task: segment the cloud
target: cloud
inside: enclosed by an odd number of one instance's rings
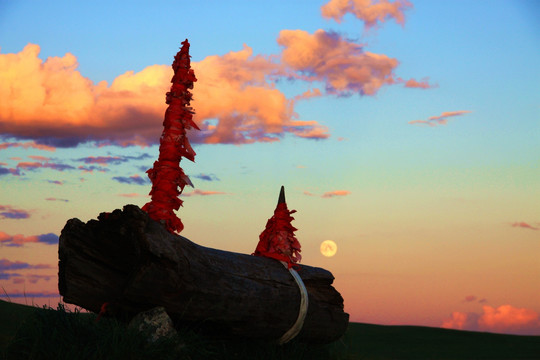
[[[338,196],[346,196],[350,194],[351,192],[347,190],[336,190],[334,191],[326,192],[320,197],[325,198],[330,198]]]
[[[53,152],[57,149],[54,147],[36,143],[35,141],[30,141],[28,142],[10,142],[0,143],[0,150],[6,149],[10,147],[20,147],[25,148],[23,149],[33,148],[45,151],[49,151]]]
[[[81,166],[83,165],[76,167],[83,172],[89,173],[93,173],[93,171],[106,172],[110,171],[110,169],[100,166],[90,165],[92,166]],[[83,181],[82,178],[81,181]]]
[[[7,273],[2,272],[1,268],[0,271],[0,280],[9,280],[13,278],[14,278],[14,283],[18,278],[22,277],[22,274],[9,272]]]
[[[328,127],[317,124],[317,122],[313,121],[296,121],[296,125],[288,130],[293,133],[297,136],[303,138],[319,140],[328,138],[331,136],[328,132]]]
[[[0,293],[0,297],[9,298],[37,298],[56,297],[60,297],[59,293],[57,292],[44,291],[42,292],[16,292]]]
[[[298,77],[306,81],[323,81],[326,85],[327,92],[339,95],[349,95],[355,93],[362,95],[375,95],[382,85],[395,83],[393,72],[398,65],[398,61],[382,54],[377,54],[364,51],[361,45],[343,39],[339,34],[318,29],[313,35],[301,30],[282,30],[277,40],[278,44],[283,47],[282,58],[283,63],[302,75]]]
[[[27,236],[21,235],[23,234],[10,235],[4,232],[0,231],[0,245],[19,247],[27,243],[41,243],[49,245],[54,245],[58,244],[59,239],[58,235],[52,233],[48,233],[39,235]]]
[[[437,87],[437,85],[433,85],[429,84],[428,78],[420,81],[410,78],[412,79],[410,79],[406,81],[402,80],[405,84],[406,89],[407,88],[414,88],[427,89]],[[397,79],[400,80],[402,79]]]
[[[59,185],[63,185],[64,183],[63,181],[55,180],[47,180],[45,181],[51,184]]]
[[[44,199],[47,201],[56,201],[69,202],[69,200],[65,199],[57,198],[53,197],[49,197]]]
[[[148,159],[153,157],[148,154],[144,153],[138,156],[123,155],[107,156],[98,156],[96,157],[92,156],[76,159],[74,160],[77,161],[82,162],[86,164],[97,164],[106,166],[110,164],[115,165],[119,165],[119,164],[134,160],[143,160]]]
[[[496,308],[486,305],[484,305],[482,314],[458,312],[453,312],[450,318],[444,320],[442,327],[447,328],[463,330],[481,331],[525,335],[540,335],[540,315],[533,310],[524,308],[517,308],[510,305],[503,305]]]
[[[186,197],[200,195],[202,196],[217,195],[225,195],[228,193],[216,191],[205,191],[197,189],[196,189],[191,192],[187,193],[183,193],[180,195],[184,196],[188,196]]]
[[[342,196],[346,196],[350,194],[351,192],[347,190],[336,190],[332,191],[326,192],[319,196],[322,198],[330,198]],[[308,191],[304,191],[303,194],[307,196],[318,196],[320,195],[316,195]]]
[[[120,176],[111,178],[121,183],[139,185],[144,185],[151,184],[151,182],[148,178],[144,178],[138,175],[134,175],[132,176],[126,177]]]
[[[487,302],[487,299],[484,298],[480,299],[474,295],[469,295],[464,298],[463,302],[473,302],[477,301],[479,303],[483,303]]]
[[[310,89],[301,94],[294,97],[294,99],[295,101],[308,99],[322,96],[323,94],[319,88],[313,88],[315,89]]]
[[[197,178],[201,180],[208,181],[220,181],[220,180],[216,175],[212,174],[208,174],[200,173],[202,174],[192,176],[193,178]]]
[[[235,52],[230,52],[222,56],[209,56],[197,63],[192,63],[198,80],[193,91],[195,100],[204,99],[202,103],[195,103],[196,113],[196,119],[201,128],[202,132],[193,132],[196,142],[213,143],[226,143],[243,144],[257,142],[268,142],[277,141],[286,133],[298,129],[306,125],[295,121],[294,100],[287,99],[283,93],[276,88],[272,80],[281,77],[291,76],[282,65],[273,61],[271,57],[255,55],[249,46],[244,45],[242,50]],[[320,124],[313,122],[309,126],[316,129]]]
[[[71,147],[90,141],[105,144],[145,146],[158,143],[162,128],[162,119],[166,106],[164,102],[165,93],[169,90],[173,70],[167,65],[151,65],[138,72],[129,71],[116,77],[110,85],[103,81],[96,85],[77,70],[77,58],[69,52],[62,57],[49,57],[44,61],[39,58],[40,46],[29,43],[21,52],[14,54],[0,54],[0,75],[4,81],[0,85],[0,97],[8,104],[0,109],[0,133],[20,139],[31,139],[40,144],[61,147]],[[222,56],[209,56],[198,62],[191,62],[198,80],[193,91],[195,100],[200,99],[205,101],[194,102],[196,113],[195,119],[203,131],[191,134],[193,143],[244,143],[276,141],[288,130],[295,127],[294,101],[286,98],[284,94],[276,89],[270,78],[285,75],[283,67],[267,57],[261,55],[253,56],[251,47],[245,46],[242,50],[228,53]]]
[[[30,217],[30,212],[26,211],[27,210],[17,209],[12,207],[8,205],[0,205],[0,219],[26,219]]]
[[[41,264],[33,265],[25,262],[17,261],[11,261],[5,258],[1,259],[0,260],[0,271],[12,270],[31,269],[49,269],[54,268],[50,265],[45,264]],[[2,233],[0,231],[0,237]]]
[[[533,226],[528,223],[524,222],[515,222],[510,225],[513,227],[523,228],[533,230],[540,230],[540,228]]]
[[[147,195],[135,193],[126,193],[124,194],[118,194],[117,196],[125,197],[130,198],[142,197],[146,197]]]
[[[411,3],[405,0],[398,0],[391,2],[387,0],[383,0],[373,3],[372,0],[332,0],[321,7],[321,13],[324,18],[333,19],[340,23],[345,14],[350,13],[363,22],[366,29],[372,28],[389,19],[393,19],[399,24],[404,25],[405,21],[404,11],[413,6]]]
[[[433,116],[426,120],[418,120],[410,121],[407,123],[414,125],[423,125],[433,127],[439,125],[446,125],[451,117],[461,116],[471,112],[472,111],[463,110],[461,111],[456,111],[444,112],[438,116]]]
[[[315,121],[299,119],[294,110],[297,101],[325,95],[347,96],[352,94],[375,95],[382,86],[404,82],[393,75],[399,61],[384,55],[365,51],[361,45],[344,39],[336,33],[319,30],[312,34],[301,30],[282,30],[277,40],[282,49],[281,54],[265,55],[254,55],[251,47],[244,45],[243,49],[220,55],[208,56],[200,61],[191,63],[198,79],[193,90],[194,97],[195,119],[202,131],[189,131],[191,143],[217,143],[240,144],[278,141],[286,134],[308,139],[325,139],[329,137],[328,128]],[[76,56],[68,53],[61,57],[39,58],[40,46],[28,43],[19,53],[0,54],[0,96],[7,105],[0,108],[0,133],[18,139],[32,139],[32,142],[0,144],[4,149],[10,146],[39,147],[52,151],[57,147],[73,147],[86,142],[93,142],[99,145],[146,146],[158,143],[162,129],[162,120],[166,105],[164,101],[165,93],[169,90],[172,71],[170,65],[151,65],[138,72],[128,71],[116,77],[110,84],[104,81],[95,84],[79,72]],[[408,5],[404,1],[376,4],[357,2],[349,3],[331,1],[328,5],[354,12],[361,8],[364,19],[374,18],[366,23],[381,22],[390,17],[402,22],[401,11]],[[288,99],[275,85],[285,79],[323,83],[326,92],[316,87]],[[82,158],[86,165],[103,165],[120,162],[121,158],[110,156]],[[404,86],[426,88],[430,84],[410,79]]]
[[[58,171],[71,170],[75,169],[76,168],[70,165],[58,163],[42,162],[20,162],[17,164],[17,168],[31,171],[42,168],[46,168]]]
[[[103,156],[95,157],[91,156],[89,157],[81,158],[76,160],[84,162],[86,164],[98,164],[103,165],[114,164],[116,165],[126,161],[118,156]]]
[[[21,174],[20,170],[15,168],[8,168],[1,166],[0,167],[0,176],[4,175],[8,175],[8,174],[16,176],[20,176]]]

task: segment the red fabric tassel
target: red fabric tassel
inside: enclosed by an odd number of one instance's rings
[[[160,139],[159,158],[147,172],[148,176],[152,183],[151,200],[141,208],[147,212],[152,219],[162,222],[170,232],[181,232],[184,227],[181,221],[174,212],[182,205],[183,201],[178,198],[189,180],[179,165],[182,156],[194,162],[196,153],[191,146],[186,135],[186,129],[199,129],[192,119],[194,113],[193,109],[189,106],[192,96],[189,89],[193,89],[193,82],[197,81],[194,72],[190,67],[189,43],[187,39],[182,43],[182,47],[175,57],[172,66],[174,73],[170,92],[166,93],[166,102],[169,106],[166,111],[163,123],[164,128]]]
[[[293,233],[297,230],[291,223],[294,218],[290,215],[296,212],[296,210],[289,211],[284,200],[279,202],[272,217],[268,220],[265,228],[259,237],[259,242],[253,255],[258,256],[262,256],[276,259],[288,263],[288,269],[296,265],[302,259],[300,254],[301,248],[300,244]]]

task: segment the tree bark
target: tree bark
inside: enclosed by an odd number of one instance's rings
[[[98,215],[98,220],[91,220],[85,223],[76,218],[68,220],[61,234],[59,244],[59,289],[64,301],[97,313],[107,302],[110,315],[130,317],[156,306],[163,306],[176,324],[188,323],[216,336],[232,335],[236,337],[278,339],[295,323],[299,311],[300,292],[291,274],[277,260],[208,248],[196,244],[181,236],[172,234],[135,205],[125,205],[123,209]],[[298,271],[308,291],[309,305],[303,328],[298,337],[303,341],[328,343],[341,337],[347,328],[349,315],[343,311],[343,299],[332,285],[334,277],[325,269],[302,265]]]

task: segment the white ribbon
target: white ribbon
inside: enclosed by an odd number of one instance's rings
[[[301,330],[303,326],[308,307],[308,295],[307,290],[301,278],[297,272],[293,268],[289,268],[286,262],[280,261],[289,271],[295,280],[298,286],[300,291],[301,297],[300,307],[298,317],[295,323],[278,341],[280,345],[284,344],[288,342],[298,335]]]

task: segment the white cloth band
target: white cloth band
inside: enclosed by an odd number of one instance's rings
[[[301,278],[298,274],[293,268],[289,268],[286,262],[280,261],[289,271],[295,280],[298,286],[300,291],[301,297],[300,307],[298,317],[295,323],[278,341],[280,345],[284,344],[288,342],[298,335],[301,330],[302,329],[307,312],[308,306],[308,295],[307,290]]]

